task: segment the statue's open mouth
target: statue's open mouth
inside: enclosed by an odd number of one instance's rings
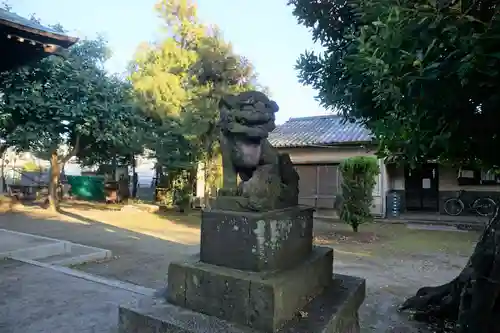
[[[269,133],[275,129],[275,113],[279,110],[278,105],[264,94],[256,91],[248,91],[235,96],[227,96],[220,102],[220,121],[221,135],[220,139],[223,163],[223,187],[220,191],[220,196],[217,200],[216,206],[220,209],[238,210],[257,211],[264,211],[294,206],[298,205],[298,175],[293,166],[288,155],[280,155],[276,149],[267,140]],[[238,176],[241,181],[237,181]]]

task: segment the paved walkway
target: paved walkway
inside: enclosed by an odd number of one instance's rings
[[[377,229],[379,238],[373,240],[360,237],[348,244],[343,240],[344,234],[335,228],[329,231],[330,224],[317,223],[325,237],[319,239],[320,244],[330,246],[334,240],[343,244],[336,246],[334,271],[367,278],[367,299],[360,312],[363,333],[429,333],[425,328],[407,320],[407,315],[396,312],[397,305],[423,285],[431,285],[447,282],[457,274],[465,263],[473,244],[469,241],[478,239],[476,234],[436,231],[409,230],[401,226],[386,225],[381,229],[375,225],[363,226],[361,234],[369,235],[373,228]],[[164,287],[169,263],[199,251],[199,228],[176,221],[141,212],[123,212],[73,211],[70,216],[45,216],[41,213],[33,214],[11,214],[0,220],[0,228],[4,228],[66,240],[85,245],[110,249],[117,258],[104,263],[79,266],[80,270],[105,277],[120,280],[155,289]],[[11,287],[0,284],[0,324],[13,325],[24,318],[28,322],[44,322],[38,314],[51,311],[49,307],[54,304],[53,312],[49,330],[5,330],[0,325],[0,332],[20,332],[24,333],[41,332],[105,332],[104,327],[113,327],[116,323],[116,313],[109,317],[113,307],[135,294],[104,285],[100,285],[56,272],[42,274],[39,267],[27,268],[23,266],[4,278],[0,270],[0,281],[5,284],[8,278],[15,281]],[[67,308],[80,314],[74,319],[83,329],[60,330],[50,328],[61,320],[60,325],[66,325],[70,317],[64,315],[64,304],[81,302]],[[78,323],[84,315],[78,311],[89,312],[89,323]],[[51,280],[55,281],[37,291],[37,286]],[[99,327],[104,317],[108,318],[107,325]],[[101,308],[99,317],[92,305]],[[12,309],[4,303],[9,302],[13,298]],[[81,301],[76,300],[80,291],[83,296]],[[26,315],[19,310],[23,305],[26,309]],[[22,276],[24,280],[22,286],[19,280]],[[50,288],[58,291],[51,294]],[[62,275],[56,279],[53,274]],[[92,326],[92,319],[98,324]],[[467,251],[457,251],[463,248]]]
[[[26,260],[35,260],[43,263],[64,266],[82,264],[90,262],[106,260],[111,258],[111,251],[99,248],[91,247],[62,240],[44,237],[36,235],[18,232],[4,229],[0,229],[0,260],[7,258]]]
[[[83,333],[116,333],[117,319],[117,305],[132,301],[141,296],[132,292],[60,273],[54,270],[30,265],[7,259],[0,261],[0,333],[70,333],[74,332]]]
[[[165,286],[169,262],[176,260],[180,260],[199,251],[199,229],[172,222],[156,215],[137,211],[87,211],[69,210],[64,214],[54,215],[41,210],[0,215],[0,228],[63,240],[94,247],[112,250],[113,260],[98,264],[88,264],[78,268],[87,272],[153,288],[160,288]]]

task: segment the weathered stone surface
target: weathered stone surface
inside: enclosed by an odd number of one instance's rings
[[[249,199],[244,197],[233,195],[227,195],[219,193],[217,197],[212,201],[210,206],[212,210],[233,211],[239,213],[248,211],[247,207],[249,207]]]
[[[329,287],[320,295],[302,309],[303,316],[297,316],[277,331],[280,333],[359,333],[358,310],[365,297],[365,283],[364,279],[348,276],[334,274]],[[254,329],[219,319],[219,318],[192,311],[171,304],[148,298],[136,302],[121,306],[119,310],[119,333],[164,333],[168,332],[175,333],[249,333],[270,332],[272,331],[258,331]]]
[[[202,212],[200,257],[203,262],[216,265],[244,270],[257,271],[284,269],[293,267],[306,259],[310,255],[312,248],[313,210],[308,208],[295,207],[282,210],[278,210],[262,213],[241,212],[212,210]]]
[[[333,281],[327,289],[310,303],[302,310],[307,317],[307,321],[296,318],[292,321],[287,323],[281,331],[285,332],[303,333],[307,332],[338,333],[360,333],[359,318],[358,311],[364,300],[366,295],[366,286],[365,279],[346,275],[337,274],[333,274]]]
[[[280,154],[267,140],[268,135],[275,127],[275,112],[279,111],[278,105],[261,92],[255,91],[246,91],[236,96],[230,95],[224,97],[220,104],[220,119],[219,124],[221,131],[219,139],[222,153],[223,179],[223,188],[219,191],[222,196],[233,197],[232,200],[217,198],[216,203],[217,209],[248,211],[265,211],[294,206],[298,204],[298,182],[299,178],[287,154]],[[242,181],[238,184],[236,180],[238,175]],[[245,200],[234,199],[239,196]]]
[[[330,283],[333,261],[333,250],[329,248],[315,247],[310,257],[297,267],[285,271],[261,272],[247,272],[240,270],[217,266],[201,262],[195,257],[188,261],[170,264],[169,270],[168,301],[173,304],[257,329],[274,332],[294,317],[296,313],[327,287]]]

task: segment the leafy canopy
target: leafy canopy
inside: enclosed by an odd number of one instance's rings
[[[500,4],[492,0],[437,1],[433,0],[336,0],[329,1],[290,0],[289,4],[294,7],[294,14],[300,22],[312,30],[314,39],[325,48],[322,54],[307,52],[300,57],[297,66],[301,81],[317,90],[319,99],[325,107],[342,112],[346,117],[359,119],[371,129],[379,143],[381,155],[396,155],[403,161],[414,164],[427,159],[436,159],[444,162],[478,164],[488,167],[500,167],[500,156],[493,153],[500,144],[500,83],[498,79],[500,67]]]
[[[28,150],[46,159],[55,152],[64,155],[59,161],[63,163],[75,155],[84,161],[89,159],[97,161],[109,158],[109,152],[122,152],[133,143],[128,129],[139,122],[131,104],[130,87],[118,78],[108,76],[104,69],[104,62],[110,57],[110,52],[103,38],[92,40],[83,40],[68,50],[66,58],[53,56],[46,58],[35,64],[11,71],[0,73],[0,82],[2,82],[2,98],[0,110],[0,130],[6,146],[13,146],[20,150]],[[64,146],[68,148],[65,154],[61,150]]]
[[[216,27],[212,27],[202,24],[198,18],[195,4],[187,0],[162,0],[157,3],[156,9],[163,23],[164,37],[160,42],[143,46],[138,50],[135,60],[131,65],[130,79],[138,98],[145,107],[148,114],[155,123],[153,137],[149,147],[159,164],[166,168],[170,174],[183,169],[193,169],[199,161],[213,156],[217,150],[216,145],[218,106],[221,96],[226,93],[233,93],[251,88],[256,84],[252,66],[247,60],[233,53],[230,45],[224,41]]]

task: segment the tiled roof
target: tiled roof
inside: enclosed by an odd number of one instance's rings
[[[369,130],[361,124],[347,121],[342,116],[334,115],[329,115],[325,116],[318,116],[298,118],[292,118],[283,124],[277,126],[275,130],[269,135],[269,142],[275,147],[301,147],[323,145],[327,145],[357,143],[368,143],[372,141],[372,136]]]
[[[14,27],[18,29],[24,30],[39,34],[50,34],[52,38],[64,40],[72,44],[76,42],[76,38],[68,36],[51,28],[42,25],[25,18],[16,14],[12,12],[7,11],[3,9],[0,9],[0,23]]]

